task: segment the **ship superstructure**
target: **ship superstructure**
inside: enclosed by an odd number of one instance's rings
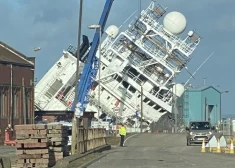
[[[200,41],[200,37],[193,31],[189,31],[185,39],[180,39],[178,35],[184,31],[186,26],[186,19],[180,12],[171,12],[166,15],[163,20],[163,25],[158,21],[167,11],[159,5],[151,2],[147,9],[143,10],[138,18],[132,21],[126,30],[122,32],[114,25],[108,27],[105,31],[107,35],[101,46],[101,72],[99,72],[101,77],[100,82],[97,73],[96,80],[97,82],[90,92],[90,101],[87,107],[87,111],[98,111],[99,102],[98,101],[100,96],[100,109],[102,113],[101,117],[111,117],[115,116],[119,122],[131,125],[136,124],[137,116],[141,106],[141,96],[143,96],[143,115],[145,123],[150,123],[154,121],[158,121],[161,116],[166,113],[171,113],[172,109],[173,91],[176,96],[181,96],[184,91],[183,85],[174,83],[173,79],[186,65],[190,60],[190,56],[196,48]],[[75,52],[70,48],[66,51],[64,51],[63,55],[60,59],[48,72],[36,86],[35,91],[35,106],[41,110],[70,110],[74,98],[75,84],[76,62]],[[99,59],[99,50],[96,55]],[[99,94],[99,83],[101,89]]]

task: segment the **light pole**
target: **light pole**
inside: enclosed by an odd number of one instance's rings
[[[41,50],[41,47],[36,47],[33,49],[35,53]],[[34,124],[35,118],[35,113],[33,110],[32,120],[32,124]],[[35,82],[36,80],[34,77],[32,84],[33,88],[35,86]],[[35,74],[35,63],[34,65],[34,76]]]
[[[141,84],[141,134],[143,131],[143,84]]]
[[[72,123],[72,138],[71,151],[72,155],[76,153],[76,147],[78,150],[77,141],[77,136],[78,130],[77,126],[78,126],[77,118],[76,114],[78,110],[78,96],[79,92],[78,87],[79,81],[79,66],[80,52],[79,48],[80,49],[81,30],[82,24],[82,14],[83,4],[83,0],[80,0],[79,15],[78,33],[78,37],[77,52],[77,59],[76,76],[75,94],[74,105],[74,113]]]
[[[98,128],[100,125],[100,110],[101,106],[100,97],[101,88],[100,84],[101,76],[101,56],[102,58],[101,53],[101,41],[102,29],[100,25],[91,25],[87,27],[90,29],[97,29],[95,30],[99,29],[99,62],[98,60],[99,71],[98,82],[99,80],[98,85],[99,83],[98,88]]]
[[[176,82],[174,82],[170,85],[172,85],[172,95],[173,93],[172,101],[173,99],[172,104],[172,115],[174,112],[174,132],[177,133],[177,125],[178,121],[177,116],[177,101],[176,90],[177,92],[176,88],[177,90],[176,86]],[[175,77],[174,78],[175,80]]]
[[[221,122],[222,114],[221,108],[222,109],[221,107],[222,105],[221,101],[222,103],[221,99],[221,95],[225,93],[226,93],[230,92],[226,90],[227,91],[224,91],[220,92],[220,117],[219,119]],[[224,132],[224,120],[222,120],[223,122],[222,121],[223,125],[222,124],[223,127],[223,134]]]

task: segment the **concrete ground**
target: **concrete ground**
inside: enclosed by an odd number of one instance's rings
[[[15,167],[16,163],[17,156],[16,155],[16,150],[14,146],[0,146],[0,158],[3,157],[7,157],[11,159],[12,168],[13,167]]]
[[[139,134],[131,138],[125,143],[126,147],[119,147],[115,149],[108,152],[108,155],[95,162],[87,167],[92,168],[108,168],[112,167],[119,168],[129,168],[133,167],[138,168],[176,168],[185,168],[192,167],[209,168],[220,167],[231,168],[235,166],[235,154],[225,154],[205,153],[201,153],[201,145],[186,146],[185,134]]]

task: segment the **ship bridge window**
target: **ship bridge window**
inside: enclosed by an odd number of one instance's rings
[[[53,97],[56,93],[63,85],[62,81],[57,79],[55,81],[47,91],[46,94],[49,98]]]
[[[136,76],[139,74],[136,69],[135,69],[131,67],[129,70],[130,72]]]
[[[148,80],[145,76],[141,75],[137,78],[140,78],[138,79],[144,82],[148,81]]]
[[[155,110],[159,110],[159,108],[162,108],[160,106],[156,104],[154,107]]]
[[[122,82],[122,83],[125,88],[127,89],[129,85],[130,84],[125,81]]]
[[[130,92],[135,93],[136,91],[136,89],[134,87],[130,86],[129,89]]]
[[[117,80],[119,83],[122,81],[122,78],[119,76],[118,75]]]
[[[151,100],[148,104],[149,106],[153,106],[155,103],[152,101]]]
[[[143,101],[144,103],[145,101],[145,103],[149,101],[150,100],[146,97]]]

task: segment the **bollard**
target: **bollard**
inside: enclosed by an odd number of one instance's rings
[[[220,144],[220,139],[218,139],[217,142],[217,148],[216,153],[221,153]]]
[[[233,142],[233,138],[231,141],[230,150],[230,154],[234,154],[234,149]]]
[[[206,152],[205,147],[205,139],[203,139],[202,145],[201,152],[204,153]]]
[[[9,124],[5,131],[5,139],[4,143],[5,147],[7,145],[13,145],[11,146],[15,145],[15,141],[13,139],[13,129],[12,129],[10,124]]]

